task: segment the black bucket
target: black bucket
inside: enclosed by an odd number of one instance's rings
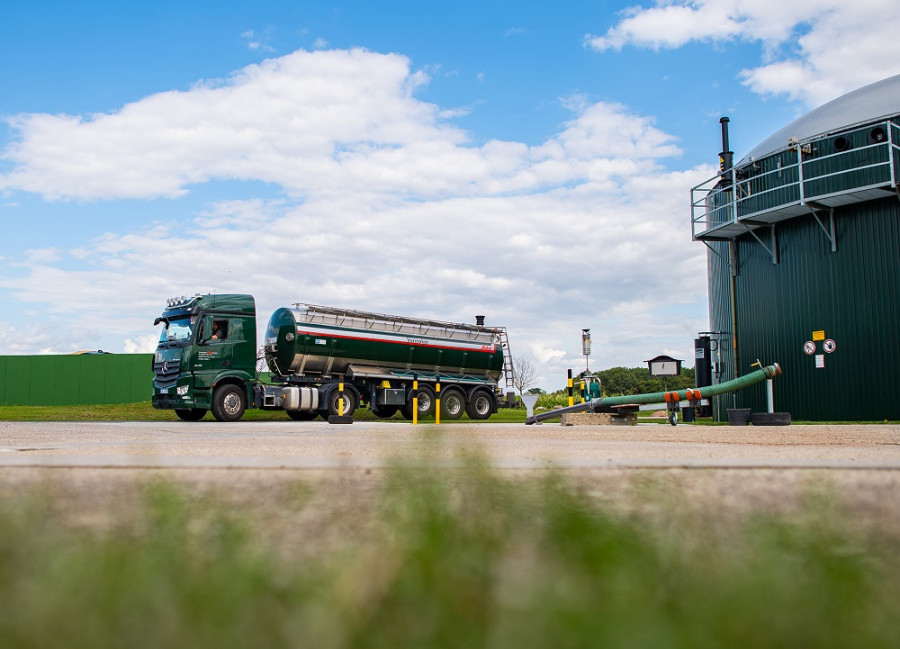
[[[745,426],[749,425],[751,410],[749,409],[728,409],[727,413],[729,425],[734,426]]]

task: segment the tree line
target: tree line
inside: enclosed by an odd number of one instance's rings
[[[647,367],[615,367],[591,373],[600,378],[603,396],[610,396],[631,395],[665,391],[681,390],[694,387],[695,383],[695,377],[694,368],[688,368],[682,367],[681,375],[662,378],[651,376]],[[545,393],[538,388],[531,388],[528,392],[540,394]],[[550,394],[567,393],[564,388]],[[576,377],[576,391],[578,390]]]

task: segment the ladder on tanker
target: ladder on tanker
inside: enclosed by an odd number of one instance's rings
[[[514,389],[514,369],[513,362],[510,350],[507,332],[505,327],[499,327],[499,335],[501,346],[503,353],[503,369],[507,391],[508,390]]]

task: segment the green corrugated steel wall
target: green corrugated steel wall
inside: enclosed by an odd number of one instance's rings
[[[837,252],[831,252],[831,244],[811,216],[792,219],[777,225],[778,265],[757,241],[747,234],[736,241],[740,271],[737,280],[739,374],[746,374],[757,357],[765,363],[781,362],[785,374],[774,381],[776,410],[791,412],[795,420],[900,420],[897,365],[900,360],[900,201],[895,197],[851,205],[835,210]],[[712,244],[725,258],[709,254],[711,326],[718,330],[731,330],[730,295],[726,244]],[[764,387],[736,393],[734,405],[764,412],[766,405]],[[825,338],[836,341],[836,351],[824,354],[821,341],[815,341],[814,355],[804,354],[803,343],[813,340],[813,331],[824,331]],[[722,381],[733,377],[730,351],[721,353],[725,366]],[[816,368],[815,355],[823,356],[824,368]],[[756,231],[769,244],[768,228]]]
[[[150,399],[152,388],[152,354],[83,354],[67,355],[0,356],[0,405],[65,405],[131,403]]]
[[[712,252],[708,253],[709,303],[710,324],[711,330],[722,334],[715,337],[716,350],[711,350],[712,359],[720,364],[721,373],[713,382],[720,383],[735,379],[733,358],[730,290],[729,247],[728,243],[715,241],[708,244]],[[736,394],[719,396],[714,399],[714,404],[718,405],[718,420],[724,420],[726,408],[737,407]],[[755,386],[748,389],[752,390],[757,389]]]

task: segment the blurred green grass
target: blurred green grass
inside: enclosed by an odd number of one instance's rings
[[[602,504],[557,472],[512,477],[490,470],[479,457],[467,457],[465,469],[436,471],[423,462],[399,461],[384,473],[364,503],[353,489],[312,515],[316,484],[303,484],[268,506],[273,518],[261,517],[252,500],[239,507],[164,480],[145,483],[138,506],[110,512],[111,525],[95,525],[61,513],[43,484],[5,492],[0,505],[0,646],[8,649],[61,646],[73,648],[247,647],[386,648],[491,647],[520,649],[558,647],[897,647],[900,612],[900,565],[895,538],[843,524],[828,490],[810,492],[807,503],[791,516],[760,514],[696,518],[679,505],[679,495],[644,489],[653,508],[618,509]],[[322,535],[321,525],[333,526],[339,533]]]

